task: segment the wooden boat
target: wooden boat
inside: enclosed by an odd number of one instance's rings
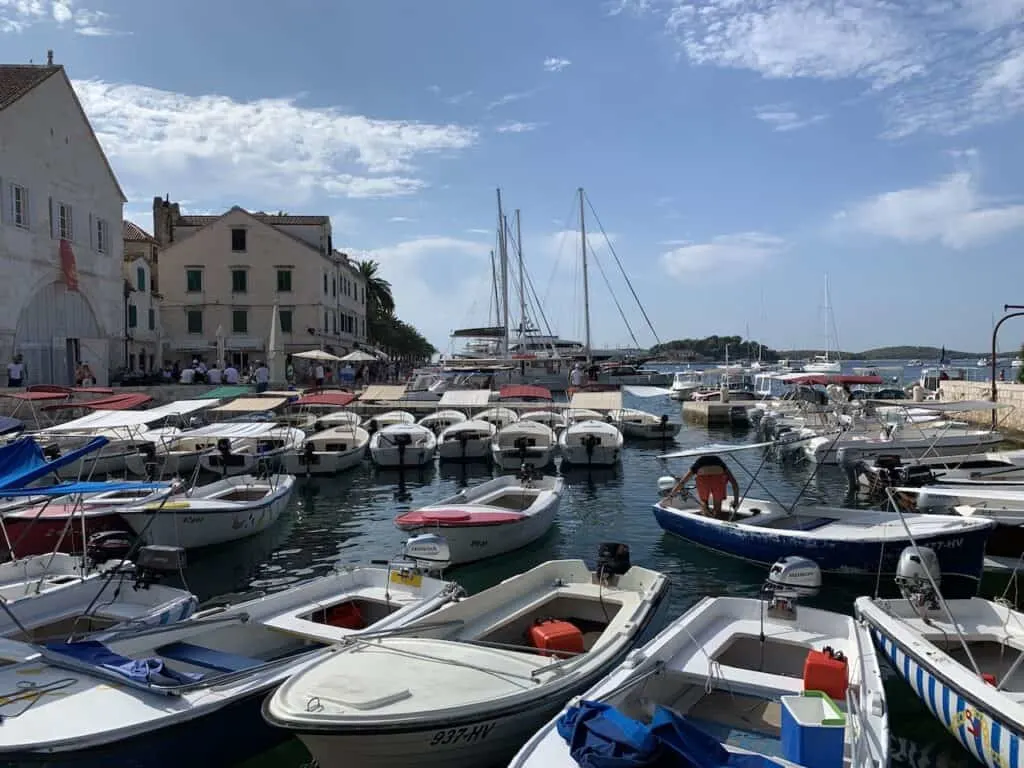
[[[448,606],[432,617],[410,623],[402,634],[366,641],[354,640],[288,680],[263,704],[266,721],[297,734],[322,768],[397,768],[415,764],[424,768],[458,765],[494,765],[508,760],[532,733],[575,695],[588,689],[617,665],[652,631],[668,590],[668,578],[658,573],[619,561],[613,569],[602,562],[597,573],[578,560],[548,562]]]
[[[492,460],[503,470],[517,470],[525,465],[539,470],[553,463],[558,446],[557,437],[551,429],[542,423],[529,421],[522,421],[509,424],[499,429],[492,441]]]
[[[888,765],[889,739],[885,688],[868,629],[849,616],[797,605],[797,597],[817,594],[822,576],[812,562],[790,557],[773,566],[761,598],[705,597],[586,693],[536,733],[511,762],[509,768],[577,768],[574,752],[584,746],[597,760],[614,750],[623,765],[654,765],[651,752],[671,755],[678,745],[670,731],[678,729],[690,746],[700,745],[710,755],[724,758],[711,764],[729,765],[728,755],[760,754],[771,759],[759,765],[815,764],[865,768]],[[792,708],[831,708],[843,723],[836,731],[810,727],[806,741],[823,750],[831,746],[834,762],[816,753],[814,762],[807,762],[799,739],[787,740],[783,734]]]
[[[433,461],[437,443],[434,432],[427,428],[413,423],[397,423],[385,427],[374,433],[370,440],[370,450],[373,460],[378,466],[386,468],[411,467],[420,467]]]
[[[456,494],[428,506],[402,514],[395,518],[397,528],[412,534],[435,532],[443,536],[448,543],[452,565],[468,563],[516,550],[541,538],[553,526],[564,487],[562,478],[536,477],[528,474],[524,477],[502,476],[462,490]]]
[[[171,626],[141,631],[106,633],[81,642],[55,643],[42,647],[9,642],[0,646],[0,656],[5,662],[0,675],[13,692],[29,674],[39,695],[30,708],[12,699],[0,703],[0,710],[18,726],[0,733],[0,761],[20,765],[38,763],[129,765],[141,768],[188,765],[229,765],[261,753],[283,740],[284,732],[264,726],[258,709],[266,694],[297,671],[334,652],[336,643],[365,632],[398,631],[413,619],[427,617],[459,594],[456,586],[425,575],[414,561],[381,567],[350,567],[262,598],[198,613],[192,619]]]
[[[251,475],[232,476],[176,494],[168,500],[121,508],[120,515],[146,544],[158,544],[193,549],[229,542],[255,535],[274,524],[286,508],[295,484],[295,476],[280,474],[262,478]]]
[[[294,475],[332,475],[359,465],[365,456],[370,437],[366,430],[360,427],[351,425],[340,425],[311,434],[306,438],[301,450],[284,454],[282,458],[282,467],[284,472]]]
[[[468,420],[450,426],[440,433],[437,444],[438,454],[441,461],[489,461],[491,457],[491,444],[493,437],[497,430],[494,425],[487,421]]]
[[[562,431],[558,439],[559,448],[563,461],[576,466],[612,466],[620,462],[623,445],[623,436],[617,427],[604,421],[587,420],[575,422]]]

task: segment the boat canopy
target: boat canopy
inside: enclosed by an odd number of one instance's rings
[[[646,398],[660,396],[666,396],[672,393],[671,389],[661,387],[644,385],[624,385],[621,390],[635,397]]]
[[[492,327],[484,327],[460,329],[454,331],[449,335],[454,338],[481,338],[504,339],[507,334],[507,328],[499,326]]]
[[[999,409],[1014,408],[1012,404],[1001,402],[995,402],[979,400],[945,401],[906,401],[898,404],[888,400],[870,400],[871,404],[900,408],[910,408],[939,413],[958,413],[988,411]]]
[[[617,391],[589,392],[575,392],[570,402],[570,408],[575,409],[603,411],[622,409],[622,396],[621,391]]]
[[[553,398],[550,390],[544,387],[533,385],[507,385],[501,387],[499,391],[499,400],[538,399],[552,401]]]
[[[283,397],[243,397],[215,407],[211,409],[212,412],[219,413],[240,413],[247,412],[252,413],[273,411],[286,403],[287,399]]]
[[[406,387],[403,385],[368,385],[359,397],[360,401],[395,401],[403,399],[406,393]]]
[[[471,408],[481,406],[485,406],[489,404],[491,394],[490,390],[473,389],[471,390],[450,390],[443,393],[438,403],[439,408]]]
[[[241,397],[252,393],[253,391],[251,387],[240,385],[224,385],[216,388],[198,397],[205,399],[228,399]]]
[[[81,401],[71,400],[43,407],[43,410],[61,410],[75,408],[82,408],[96,411],[101,410],[109,411],[128,410],[134,409],[152,400],[151,396],[140,393],[127,393],[91,400]]]
[[[0,494],[6,498],[46,496],[44,497],[56,497],[74,494],[92,494],[108,492],[131,491],[138,491],[142,490],[151,491],[170,490],[170,483],[160,483],[140,481],[81,481],[57,484],[53,486],[9,489],[0,489]]]
[[[65,423],[43,429],[42,433],[67,433],[117,428],[138,427],[153,424],[162,420],[183,416],[216,405],[218,401],[207,399],[177,401],[146,410],[138,411],[119,411],[115,410],[99,411]]]
[[[282,431],[288,428],[270,421],[252,422],[233,421],[214,424],[183,432],[176,437],[183,438],[208,437],[223,438],[246,438],[259,437]]]
[[[83,456],[99,449],[109,442],[106,437],[96,437],[84,446],[61,456],[51,461],[47,460],[42,450],[36,441],[29,437],[24,437],[0,447],[0,488],[5,490],[22,487],[54,472],[57,468],[71,464]]]
[[[761,448],[773,445],[773,441],[765,441],[765,442],[746,444],[709,444],[701,447],[660,455],[658,459],[683,458],[694,457],[709,454],[717,454],[732,453]]]
[[[52,402],[69,399],[70,395],[68,391],[59,392],[45,391],[23,391],[25,392],[3,393],[1,396],[26,402]]]
[[[0,419],[0,435],[4,435],[24,429],[25,424],[22,420],[11,417],[3,416]]]
[[[776,377],[784,383],[802,385],[827,385],[834,384],[841,385],[845,384],[872,385],[882,384],[884,381],[881,376],[875,375],[823,374],[791,373]]]
[[[295,406],[328,406],[341,408],[346,406],[355,400],[356,396],[349,392],[338,391],[334,392],[320,392],[313,394],[302,396],[291,404]]]

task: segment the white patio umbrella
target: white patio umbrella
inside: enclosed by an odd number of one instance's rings
[[[279,321],[279,309],[276,302],[273,306],[271,327],[267,347],[267,364],[270,376],[270,384],[282,384],[286,382],[285,357],[281,348],[277,330]]]
[[[356,349],[340,358],[341,361],[352,362],[364,362],[375,361],[379,358],[373,355],[358,349]]]
[[[339,362],[343,359],[325,351],[317,349],[315,349],[293,354],[292,357],[306,360],[329,361]]]

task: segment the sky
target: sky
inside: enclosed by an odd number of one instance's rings
[[[519,208],[531,320],[565,337],[582,339],[584,330],[577,188],[584,187],[593,346],[631,345],[716,334],[752,336],[775,348],[865,348],[897,344],[925,344],[972,351],[985,349],[1004,304],[1024,302],[1024,0],[519,0],[513,5],[475,0],[292,0],[286,5],[238,0],[131,0],[0,0],[0,57],[5,63],[44,62],[47,48],[65,66],[128,197],[125,216],[150,230],[152,197],[168,195],[187,213],[220,213],[231,207],[331,216],[335,243],[355,257],[376,259],[393,287],[398,314],[447,352],[451,329],[493,323],[492,265],[499,186],[512,229]],[[1009,321],[999,347],[1013,350],[1024,335],[1024,321]],[[518,276],[517,240],[510,240],[511,275]],[[835,332],[827,334],[826,281]],[[517,290],[512,287],[513,319],[519,316]]]

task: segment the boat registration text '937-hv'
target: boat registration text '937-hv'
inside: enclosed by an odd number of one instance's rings
[[[496,723],[489,723],[438,731],[434,733],[430,741],[430,746],[452,745],[462,743],[475,743],[485,740],[494,727]]]

